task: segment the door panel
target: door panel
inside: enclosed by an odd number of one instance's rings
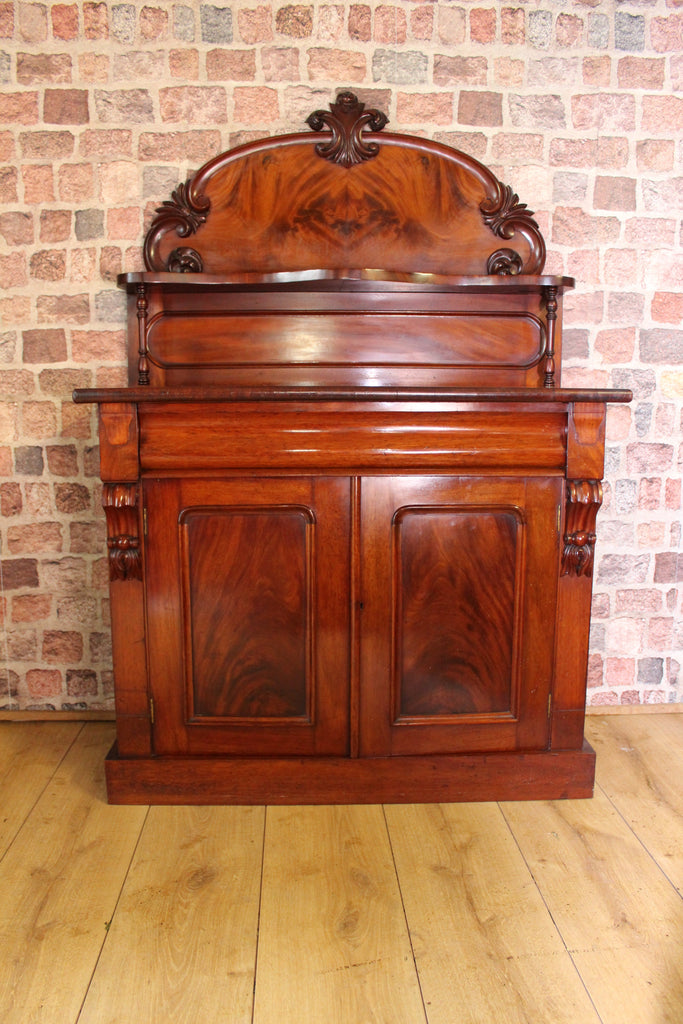
[[[308,509],[289,506],[264,509],[235,507],[187,509],[181,515],[181,553],[190,720],[209,716],[235,720],[289,718],[310,719],[306,681],[311,678],[312,567],[307,538],[314,521]]]
[[[379,478],[363,479],[361,499],[361,563],[362,587],[360,747],[363,755],[437,753],[484,750],[545,749],[548,739],[548,700],[552,679],[555,599],[559,551],[557,509],[561,493],[561,480],[499,480],[433,477]]]
[[[396,640],[395,667],[397,702],[396,719],[492,712],[512,712],[516,676],[515,653],[518,570],[522,545],[523,523],[514,510],[488,511],[458,509],[446,506],[442,509],[402,508],[394,518],[395,585],[397,602],[394,632]]]
[[[145,483],[148,534],[145,546],[151,689],[155,707],[154,742],[156,753],[259,754],[344,754],[348,751],[349,515],[349,479],[253,479],[243,480],[153,479]]]

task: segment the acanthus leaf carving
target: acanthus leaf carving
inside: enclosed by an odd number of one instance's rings
[[[593,570],[596,536],[595,529],[596,517],[602,502],[602,483],[597,480],[567,481],[566,514],[561,574],[591,577]]]
[[[375,132],[381,131],[388,122],[388,117],[383,113],[375,109],[365,110],[365,106],[352,92],[343,92],[338,95],[335,103],[330,104],[330,111],[316,110],[307,119],[307,123],[312,130],[318,132],[329,129],[332,136],[330,141],[318,143],[315,148],[316,153],[324,158],[348,168],[376,156],[380,148],[376,143],[364,141],[362,134],[365,129]]]
[[[104,485],[102,501],[107,523],[107,540],[110,580],[119,580],[142,579],[142,564],[139,540],[137,489],[137,483],[109,483]]]
[[[516,274],[520,273],[535,274],[541,273],[545,262],[546,250],[544,241],[534,216],[525,203],[521,203],[518,196],[511,187],[498,182],[497,194],[484,198],[479,207],[484,222],[497,237],[510,240],[518,233],[525,237],[530,247],[530,254],[526,264],[520,255],[511,249],[498,250],[489,257],[487,272],[491,274]],[[496,269],[488,269],[493,265]]]
[[[206,221],[211,201],[204,195],[195,195],[192,189],[192,179],[178,185],[172,193],[171,200],[167,200],[156,210],[156,214],[145,240],[144,255],[147,270],[171,270],[169,264],[178,250],[173,251],[165,267],[159,248],[160,238],[173,229],[178,237],[185,238],[195,233]],[[201,264],[201,258],[197,252],[197,257]]]

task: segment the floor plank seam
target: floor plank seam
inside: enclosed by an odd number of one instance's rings
[[[524,853],[515,833],[502,805],[498,802],[498,807],[529,874],[537,890],[550,919],[568,956],[591,1005],[600,1024],[605,1024],[604,1020],[599,1012],[590,990],[580,971],[573,954],[567,943],[560,927],[547,901],[536,876]]]
[[[595,785],[600,791],[618,816],[623,822],[657,868],[681,900],[683,900],[683,894],[673,880],[668,875],[664,867],[654,855],[646,843],[631,824],[626,816],[623,814],[618,805],[611,797],[603,785],[596,781]]]
[[[257,979],[258,975],[259,947],[261,927],[261,917],[264,877],[266,845],[266,835],[268,824],[268,806],[264,807],[262,842],[261,853],[261,865],[258,900],[254,957],[253,979],[252,990],[252,1003],[250,1019],[251,1024],[255,1024],[256,996]]]
[[[56,775],[75,744],[87,726],[85,722],[67,745],[61,756],[54,766],[52,771],[41,790],[37,794],[31,806],[6,847],[0,854],[0,866],[12,848],[28,822],[36,807],[53,781]]]
[[[400,876],[397,865],[391,833],[387,819],[385,805],[382,805],[382,812],[393,863],[401,905],[409,943],[424,1015],[425,1024],[429,1024],[429,1018],[422,985],[422,982],[413,944],[413,936],[408,919]]]
[[[105,948],[111,927],[113,923],[123,895],[144,831],[148,821],[150,810],[148,806],[126,871],[121,884],[110,919],[104,926],[104,934],[90,977],[86,986],[74,1024],[78,1024],[82,1014]]]

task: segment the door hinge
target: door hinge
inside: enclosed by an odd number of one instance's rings
[[[147,507],[143,506],[142,512],[143,524],[143,535],[147,537],[148,529],[148,524]]]
[[[149,697],[149,701],[150,723],[153,725],[155,721],[155,714],[154,701],[153,697]]]
[[[548,696],[547,709],[547,715],[549,719],[551,717],[552,705],[552,695],[550,692]]]
[[[560,504],[558,504],[557,509],[557,531],[559,535],[561,528],[561,517],[562,509]],[[146,533],[146,528],[145,531]]]

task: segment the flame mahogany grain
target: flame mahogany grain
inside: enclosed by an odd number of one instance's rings
[[[265,139],[217,156],[176,189],[154,216],[145,243],[145,271],[120,277],[128,301],[129,387],[76,391],[75,400],[99,405],[102,479],[108,538],[118,739],[105,767],[111,802],[273,803],[536,799],[591,796],[595,755],[582,739],[596,515],[600,503],[606,402],[630,400],[630,392],[561,388],[563,295],[573,280],[544,274],[545,244],[533,216],[512,190],[478,161],[438,143],[384,131],[386,117],[343,92],[327,111],[312,112],[310,132]]]

